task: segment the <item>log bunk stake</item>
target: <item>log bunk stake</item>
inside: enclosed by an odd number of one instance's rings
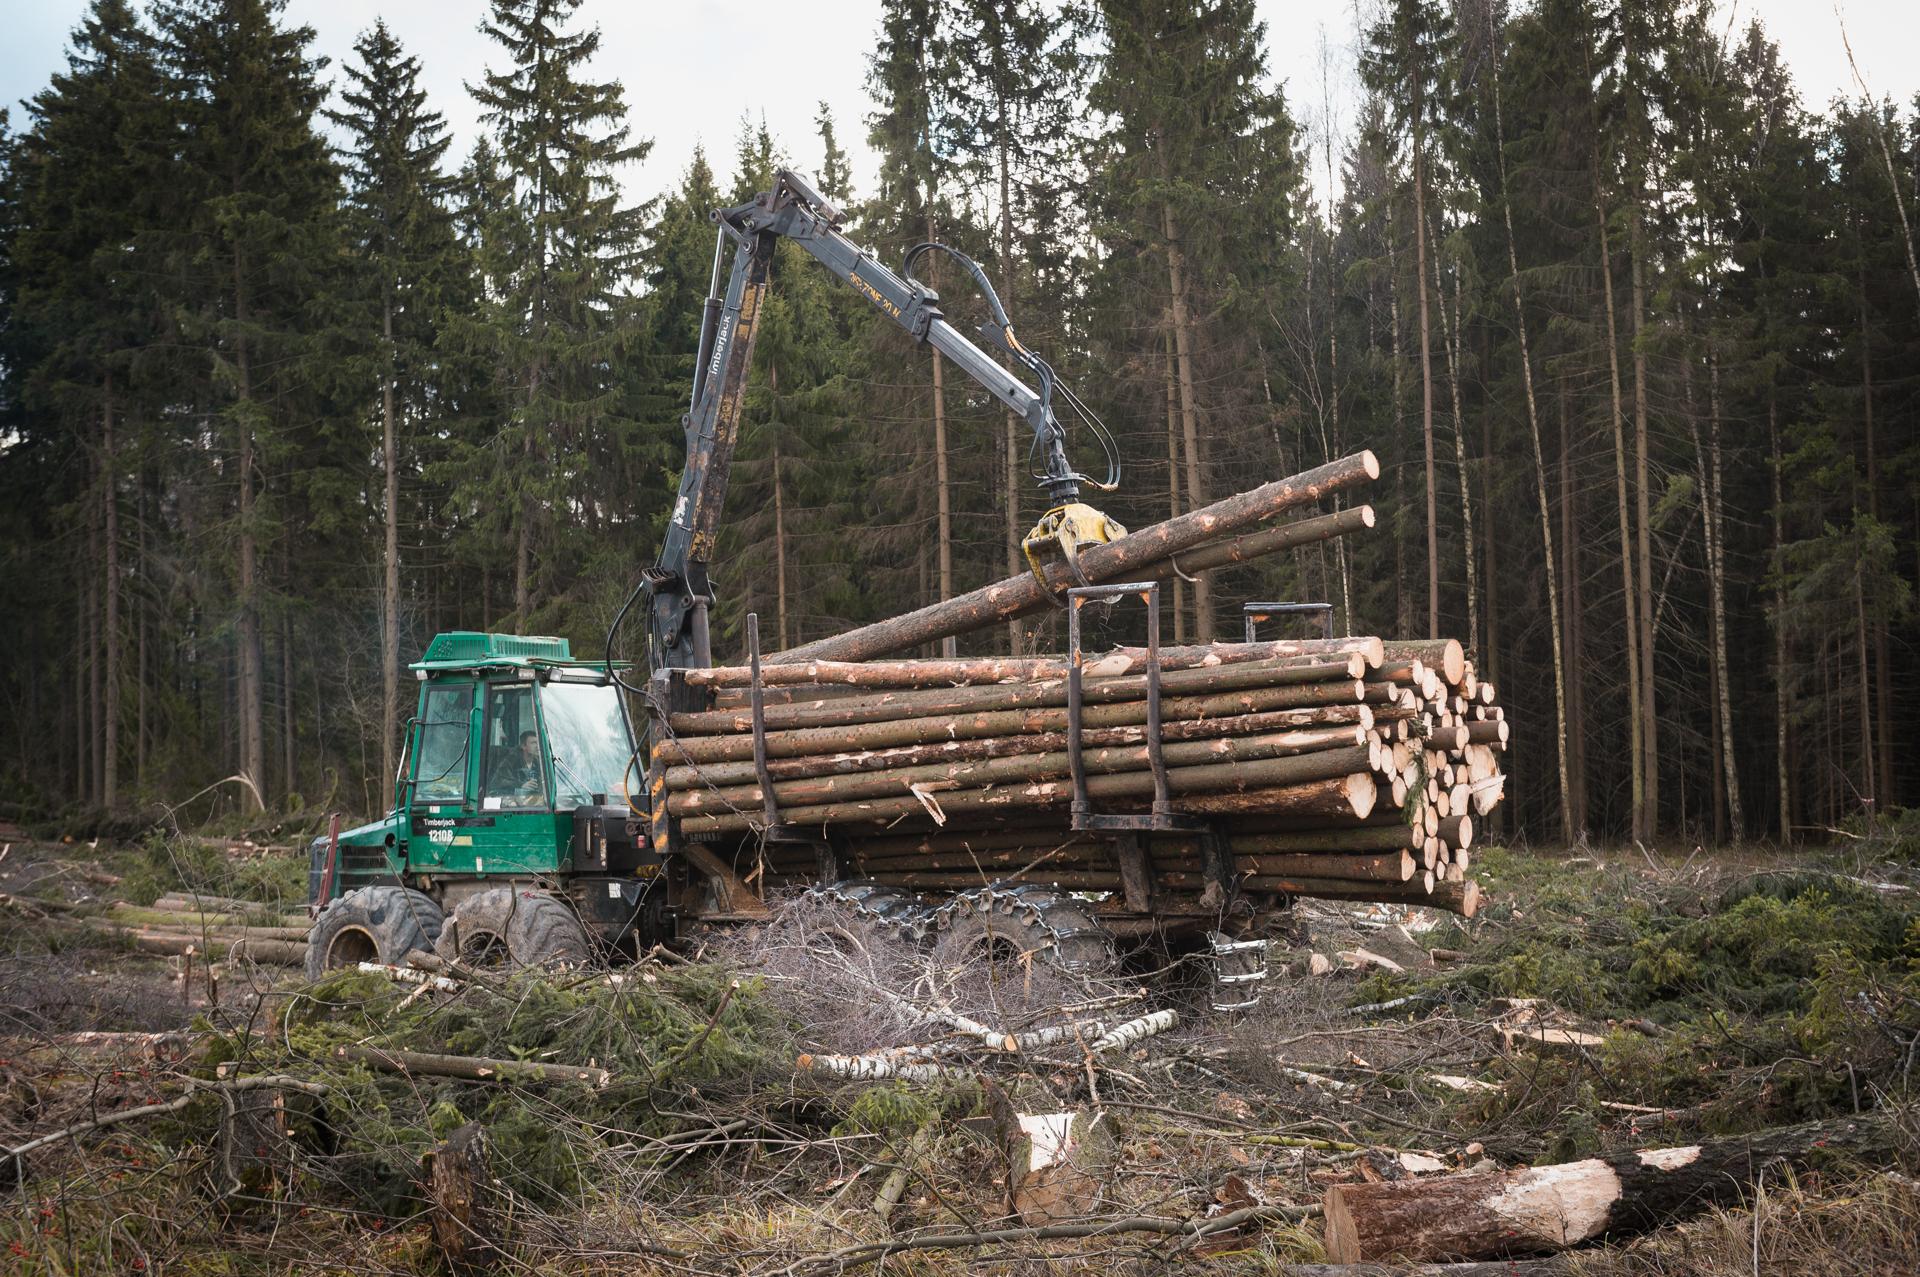
[[[1477,822],[1501,800],[1509,723],[1457,641],[1336,637],[1325,605],[1248,604],[1246,641],[1161,647],[1157,635],[1159,579],[1211,570],[1374,525],[1365,505],[1259,529],[1259,522],[1377,477],[1378,462],[1363,452],[1083,551],[1079,586],[1056,564],[1043,584],[1029,574],[762,660],[756,617],[748,616],[745,664],[657,673],[660,719],[650,751],[657,847],[670,840],[731,876],[730,896],[805,885],[833,871],[913,891],[945,891],[1015,880],[1110,894],[1097,908],[1108,915],[1213,916],[1238,896],[1256,913],[1296,896],[1429,905],[1472,917],[1480,892],[1466,871]],[[1068,609],[1068,653],[1024,658],[880,659],[898,651],[1062,604]],[[1148,607],[1147,645],[1091,654],[1080,648],[1082,606],[1138,596]],[[1257,640],[1255,622],[1309,608],[1320,614],[1325,638]]]

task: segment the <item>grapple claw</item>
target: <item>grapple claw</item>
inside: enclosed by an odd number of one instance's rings
[[[1098,510],[1083,503],[1074,502],[1055,507],[1047,511],[1023,540],[1022,547],[1031,572],[1049,599],[1057,606],[1065,606],[1047,579],[1048,567],[1055,562],[1065,564],[1074,586],[1090,585],[1078,562],[1079,549],[1084,545],[1109,543],[1127,534],[1125,528]]]

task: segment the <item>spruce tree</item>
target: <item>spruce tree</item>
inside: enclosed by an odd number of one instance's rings
[[[450,142],[443,116],[427,109],[418,60],[405,54],[381,20],[356,42],[357,63],[346,67],[345,109],[327,114],[346,131],[348,198],[345,229],[356,264],[353,327],[369,383],[378,387],[378,414],[384,489],[382,505],[384,531],[381,650],[382,692],[382,776],[393,774],[393,736],[400,723],[399,701],[403,442],[432,432],[438,376],[435,347],[445,308],[455,303],[466,270],[447,204],[449,183],[440,166]]]
[[[494,0],[481,29],[505,51],[509,66],[468,87],[498,139],[500,172],[509,183],[519,225],[512,230],[512,252],[494,255],[498,270],[487,333],[511,396],[508,418],[492,448],[510,469],[471,476],[478,499],[504,509],[512,535],[515,622],[526,627],[540,598],[569,584],[556,571],[583,550],[560,541],[565,524],[550,514],[580,502],[596,515],[605,493],[605,464],[629,447],[635,428],[615,373],[636,307],[627,282],[637,263],[645,208],[622,205],[617,181],[620,168],[645,157],[652,142],[631,140],[619,82],[594,82],[585,75],[600,42],[599,29],[569,30],[579,0]]]

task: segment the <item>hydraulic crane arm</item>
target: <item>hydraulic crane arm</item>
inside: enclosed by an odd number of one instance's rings
[[[1071,562],[1075,544],[1109,540],[1125,531],[1078,501],[1080,486],[1115,487],[1119,470],[1109,435],[1071,391],[1058,384],[1049,365],[1020,344],[983,272],[970,260],[940,245],[918,245],[897,275],[840,232],[840,212],[801,175],[781,169],[771,190],[742,205],[712,214],[718,226],[713,285],[705,308],[686,432],[686,462],[662,552],[645,577],[651,597],[651,654],[654,667],[704,667],[712,664],[707,612],[712,598],[708,575],[739,429],[746,385],[776,242],[784,238],[800,246],[918,341],[932,346],[1028,423],[1042,468],[1036,475],[1052,507],[1027,540],[1028,558],[1038,573],[1041,553],[1056,549]],[[993,314],[980,333],[1039,383],[1036,391],[946,321],[935,292],[911,277],[916,257],[935,249],[949,253],[970,269]],[[1065,433],[1051,406],[1056,392],[1092,426],[1108,452],[1108,474],[1099,481],[1074,470],[1065,453]],[[719,290],[721,263],[729,241],[735,249],[724,293]]]

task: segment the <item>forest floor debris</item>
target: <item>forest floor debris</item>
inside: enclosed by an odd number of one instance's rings
[[[483,1150],[501,1271],[816,1274],[910,1262],[922,1273],[979,1268],[1272,1270],[1324,1260],[1319,1207],[1329,1187],[1545,1166],[1911,1105],[1920,1045],[1920,892],[1920,846],[1898,839],[1849,844],[1846,858],[1589,855],[1584,861],[1490,850],[1478,861],[1489,896],[1474,921],[1398,908],[1311,903],[1252,1012],[1212,1012],[1198,961],[1093,982],[1034,965],[943,970],[911,945],[834,935],[831,918],[798,906],[755,928],[710,935],[686,961],[654,961],[620,972],[480,979],[347,970],[311,986],[281,968],[225,963],[215,992],[110,932],[60,927],[58,907],[0,916],[0,1142],[10,1148],[134,1108],[154,1111],[40,1145],[7,1168],[0,1246],[25,1272],[438,1272],[433,1193],[471,1149]],[[1626,1243],[1574,1251],[1555,1272],[1668,1274],[1788,1271],[1913,1272],[1920,1226],[1913,1119],[1900,1116],[1900,1162],[1768,1174],[1740,1204]],[[0,891],[88,911],[192,889],[283,916],[298,907],[299,860],[159,841],[126,849],[18,842],[0,869]],[[1110,1156],[1037,1200],[1059,1134],[1097,1118]],[[407,1052],[534,1065],[475,1078],[375,1067]],[[937,1072],[848,1077],[800,1062],[835,1057],[932,1066]],[[1520,1040],[1529,1032],[1583,1034],[1572,1050],[1538,1051]],[[1348,970],[1334,955],[1363,950],[1391,961]],[[1156,1032],[1101,1049],[1130,1024]]]

